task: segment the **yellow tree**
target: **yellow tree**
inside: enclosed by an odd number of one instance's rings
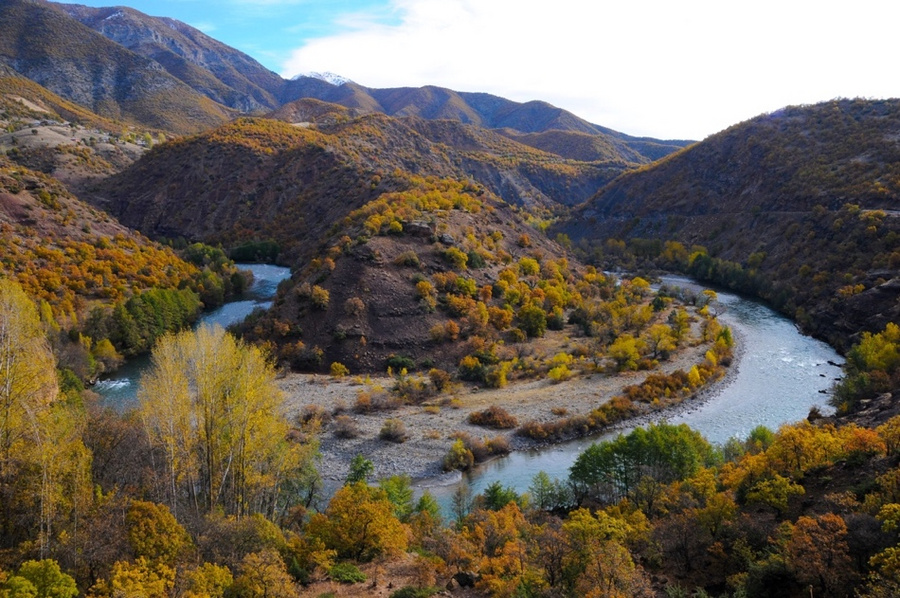
[[[337,551],[338,556],[360,560],[369,560],[382,554],[394,554],[405,551],[407,547],[407,536],[405,526],[393,515],[393,506],[383,489],[369,487],[363,482],[356,482],[344,486],[333,496],[325,512],[314,515],[307,526],[307,535],[319,539],[329,548]]]
[[[281,414],[281,393],[276,384],[274,368],[259,348],[245,345],[219,327],[202,327],[198,330],[165,337],[154,347],[152,367],[142,380],[139,392],[141,417],[150,439],[166,455],[168,484],[173,513],[180,499],[187,497],[195,509],[206,512],[218,506],[239,516],[258,511],[272,517],[279,509],[285,485],[296,481],[296,476],[307,469],[314,455],[314,447],[288,442],[289,426]]]
[[[5,279],[0,281],[0,546],[9,547],[26,538],[36,525],[41,557],[45,555],[52,532],[51,527],[60,512],[72,513],[77,510],[75,502],[81,495],[81,485],[85,481],[89,456],[80,439],[81,416],[62,402],[59,397],[54,358],[44,335],[37,309],[18,284]]]

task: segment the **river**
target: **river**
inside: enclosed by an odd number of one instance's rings
[[[658,418],[674,424],[685,423],[702,433],[710,442],[723,443],[733,436],[744,439],[755,426],[764,425],[775,430],[783,423],[799,421],[807,416],[811,407],[819,406],[824,414],[834,412],[827,404],[828,392],[836,379],[840,378],[843,359],[828,345],[811,337],[802,335],[791,321],[758,302],[726,292],[718,292],[719,320],[734,329],[741,354],[736,368],[711,397],[695,407],[682,407],[671,415]],[[418,490],[428,489],[447,511],[453,494],[461,483],[467,484],[474,495],[479,493],[496,480],[520,493],[527,491],[536,473],[544,471],[552,478],[565,479],[576,457],[594,442],[612,438],[626,429],[530,451],[520,451],[482,465],[462,476],[449,474],[443,481],[423,483]],[[690,279],[666,276],[663,281],[669,285],[702,288]]]
[[[291,276],[288,268],[265,264],[252,264],[238,263],[238,268],[251,271],[254,277],[253,284],[238,300],[229,302],[214,310],[201,314],[196,326],[207,324],[225,327],[241,321],[254,310],[258,308],[264,309],[268,308],[280,282]],[[124,410],[137,405],[137,390],[141,374],[150,363],[149,356],[145,355],[130,360],[115,372],[99,381],[93,386],[93,390],[100,395],[103,403],[119,410]]]
[[[734,436],[744,438],[755,426],[764,425],[774,430],[784,423],[806,418],[812,406],[819,406],[824,413],[830,413],[826,394],[842,373],[838,364],[844,360],[827,344],[800,333],[792,322],[757,302],[726,292],[718,292],[719,319],[735,331],[741,355],[736,368],[711,397],[695,407],[684,408],[667,417],[660,417],[672,423],[686,423],[713,442],[722,443]],[[420,492],[427,488],[447,510],[454,492],[464,482],[476,495],[495,480],[520,492],[526,492],[535,474],[543,470],[552,477],[564,479],[576,457],[593,442],[613,437],[622,431],[618,431],[531,451],[520,451],[482,465],[463,476],[451,473],[439,480],[430,480],[416,487]],[[225,327],[244,318],[256,308],[267,308],[279,283],[290,275],[288,268],[255,264],[238,264],[254,273],[254,284],[242,298],[202,315],[198,324],[218,324]],[[112,375],[93,386],[106,403],[122,410],[135,405],[140,374],[150,361],[146,356],[129,362]],[[662,280],[669,285],[702,288],[688,278],[666,277]]]

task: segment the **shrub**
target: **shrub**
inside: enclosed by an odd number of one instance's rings
[[[481,411],[472,412],[468,417],[468,422],[472,424],[495,429],[508,429],[516,427],[518,423],[517,419],[501,407],[495,405]]]
[[[434,389],[438,393],[444,392],[450,387],[451,377],[449,373],[441,369],[433,368],[428,372],[428,376]]]
[[[511,343],[522,343],[527,340],[527,336],[525,332],[520,328],[511,328],[507,333],[507,341]]]
[[[347,439],[359,437],[360,433],[359,428],[354,420],[350,417],[346,415],[338,415],[334,421],[334,428],[333,433],[335,437]]]
[[[330,299],[330,295],[328,291],[318,285],[314,285],[311,290],[310,295],[310,301],[314,307],[320,310],[326,310],[329,304]]]
[[[521,308],[517,315],[519,322],[519,327],[526,333],[528,337],[542,337],[547,329],[547,321],[546,314],[542,308],[533,304],[528,304]]]
[[[346,366],[339,362],[332,362],[330,368],[330,372],[331,376],[337,378],[341,378],[349,374],[349,370]]]
[[[571,370],[564,364],[555,367],[551,369],[548,373],[549,378],[555,383],[559,383],[568,379],[571,378],[572,374]]]
[[[443,251],[443,258],[455,268],[458,269],[465,269],[468,261],[468,255],[464,252],[455,247],[450,247]]]
[[[396,371],[400,371],[405,369],[408,371],[412,371],[415,367],[415,361],[411,358],[407,356],[393,354],[388,357],[386,362],[386,366],[391,368]]]
[[[398,419],[387,419],[384,423],[379,433],[379,439],[397,443],[403,443],[409,438],[404,423]]]
[[[502,435],[499,435],[491,439],[486,442],[486,446],[489,452],[493,456],[499,456],[508,455],[511,451],[509,441],[507,437]]]
[[[468,266],[471,268],[482,268],[486,266],[486,262],[483,256],[478,252],[473,250],[467,253],[468,261]]]
[[[365,305],[361,298],[355,297],[351,297],[344,302],[344,310],[347,315],[357,317],[363,314],[365,310]]]
[[[415,251],[409,250],[398,255],[394,262],[395,265],[405,267],[420,267],[420,261],[418,256]]]
[[[366,578],[365,574],[359,570],[356,566],[351,563],[345,562],[335,564],[328,569],[328,574],[331,579],[340,583],[344,583],[351,584],[364,582]]]
[[[474,458],[473,454],[465,445],[461,439],[456,439],[443,459],[443,467],[445,471],[459,470],[464,471],[470,469],[474,464]]]
[[[298,416],[298,422],[302,425],[308,424],[315,420],[319,421],[322,424],[327,424],[331,419],[331,415],[322,406],[309,404],[303,407],[303,408]]]

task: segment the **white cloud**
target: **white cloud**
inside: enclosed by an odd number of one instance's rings
[[[309,41],[294,52],[282,69],[286,76],[309,71],[333,71],[371,87],[438,85],[464,91],[484,91],[521,101],[541,98],[590,120],[628,133],[670,138],[700,138],[747,118],[790,104],[811,103],[841,96],[900,97],[900,82],[893,75],[893,24],[900,15],[900,6],[888,1],[861,0],[841,10],[820,2],[769,0],[723,2],[702,0],[649,0],[624,2],[569,0],[395,0],[391,5],[400,18],[398,25],[385,25],[359,14],[342,17],[342,33]]]

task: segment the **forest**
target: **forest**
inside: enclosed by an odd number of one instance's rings
[[[326,500],[316,468],[316,421],[290,422],[280,415],[274,366],[266,352],[215,327],[162,335],[154,345],[151,370],[141,383],[139,409],[120,415],[85,399],[75,383],[63,384],[38,308],[17,283],[4,279],[0,289],[0,586],[9,598],[48,596],[293,596],[327,582],[379,586],[401,561],[410,576],[391,596],[429,596],[450,584],[470,586],[485,596],[758,596],[842,595],[889,596],[900,587],[898,552],[900,416],[871,429],[815,418],[774,431],[758,427],[744,440],[716,447],[685,426],[657,424],[591,447],[579,456],[565,480],[538,474],[525,494],[494,484],[478,497],[460,489],[446,517],[428,492],[415,499],[409,478],[395,476],[373,483],[372,463],[360,456],[347,473],[345,484]],[[891,324],[878,334],[866,334],[848,355],[847,375],[834,398],[843,412],[900,383],[900,332]]]

